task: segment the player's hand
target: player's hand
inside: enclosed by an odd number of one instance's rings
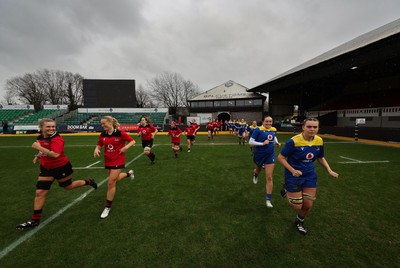
[[[302,174],[303,173],[299,170],[294,170],[292,173],[293,176],[296,177],[300,177]]]
[[[268,139],[264,141],[263,144],[265,145],[269,144],[269,140]]]
[[[39,142],[40,141],[36,141],[32,144],[32,148],[39,150],[39,149],[41,146]]]
[[[94,151],[94,157],[99,157],[100,155],[100,150],[98,150],[97,147]]]
[[[281,147],[281,143],[276,143],[276,145],[278,148]]]
[[[125,153],[128,149],[127,149],[125,145],[122,149],[121,147],[119,154]]]
[[[331,176],[336,179],[339,177],[339,174],[333,171],[329,171],[330,176]]]

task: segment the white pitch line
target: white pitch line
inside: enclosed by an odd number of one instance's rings
[[[340,156],[341,158],[349,160],[356,162],[362,162],[362,161],[355,159],[350,158],[342,156]]]
[[[365,161],[349,162],[351,161],[343,162],[339,162],[337,163],[348,164],[360,164],[375,163],[388,163],[391,161],[384,160],[382,161]]]
[[[77,170],[88,169],[92,170],[90,169],[104,169],[104,167],[88,167],[90,168],[84,167],[73,167],[73,170]]]
[[[338,163],[347,164],[358,164],[375,163],[387,163],[391,161],[386,160],[378,161],[380,160],[376,161],[363,161],[359,160],[346,157],[342,156],[339,156],[344,159],[351,160],[351,161],[338,162]]]
[[[91,167],[91,166],[95,165],[100,162],[102,162],[100,160],[92,164],[85,167],[86,169]]]
[[[45,220],[38,226],[25,233],[25,234],[3,249],[0,253],[0,259],[1,259],[13,250],[18,246],[34,235],[37,232],[43,228],[48,224],[58,217],[60,216],[71,207],[73,206],[84,199],[90,193],[95,190],[93,189],[94,188],[90,189],[80,196],[67,205],[62,208],[57,212]],[[126,166],[128,166],[133,162],[143,155],[143,153],[141,153],[127,164]],[[99,183],[98,182],[98,187],[99,187],[106,182],[107,182],[108,178],[108,177]]]

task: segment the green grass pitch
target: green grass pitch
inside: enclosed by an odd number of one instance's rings
[[[325,138],[325,155],[333,170],[340,174],[340,179],[334,180],[316,163],[319,180],[317,199],[305,225],[310,233],[305,237],[298,234],[293,224],[295,214],[279,193],[283,180],[283,168],[278,162],[275,167],[274,178],[273,210],[265,207],[265,175],[261,175],[257,186],[252,183],[253,161],[248,145],[238,145],[236,137],[220,134],[211,142],[203,135],[198,136],[190,154],[186,152],[186,138],[182,142],[184,150],[174,159],[168,137],[158,134],[155,141],[156,165],[150,165],[147,157],[143,156],[140,139],[134,135],[137,145],[127,152],[127,170],[135,169],[135,180],[126,179],[117,184],[117,191],[109,217],[101,221],[99,217],[105,203],[106,187],[106,172],[102,167],[104,159],[92,158],[97,136],[65,136],[65,151],[75,169],[74,179],[95,178],[100,185],[96,192],[87,186],[67,192],[54,183],[44,206],[41,228],[37,230],[16,230],[14,226],[26,220],[31,216],[38,166],[31,163],[35,152],[31,146],[36,137],[0,137],[0,206],[1,210],[0,233],[0,267],[214,267],[394,267],[400,264],[400,211],[398,205],[400,163],[400,149],[361,143],[346,142]],[[292,135],[278,134],[279,141],[283,143]]]

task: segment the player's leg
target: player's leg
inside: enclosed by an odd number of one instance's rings
[[[53,169],[54,174],[54,178],[58,181],[60,187],[62,187],[67,190],[71,190],[85,185],[89,185],[95,189],[97,189],[97,185],[93,179],[82,180],[78,180],[72,181],[72,175],[73,171],[72,166],[70,162],[69,161],[66,165],[59,167],[54,170]]]
[[[271,201],[272,197],[273,185],[273,173],[275,164],[273,163],[269,164],[265,164],[264,166],[265,170],[266,182],[266,204],[268,208],[272,208],[273,207]]]
[[[54,180],[54,177],[43,177],[39,176],[37,181],[34,202],[34,210],[32,214],[31,219],[23,223],[16,226],[16,229],[23,229],[33,227],[35,227],[39,225],[42,215],[42,209],[45,203],[47,195],[52,184]]]
[[[303,187],[302,198],[303,196],[303,205],[301,210],[302,216],[303,214],[305,218],[309,213],[310,212],[314,202],[316,199],[316,194],[317,188],[307,188]]]
[[[102,219],[107,218],[111,209],[112,203],[112,202],[115,196],[116,190],[116,184],[118,180],[120,174],[122,170],[120,169],[109,169],[108,172],[108,179],[106,200],[106,204],[104,209],[100,217]]]
[[[260,172],[262,168],[260,165],[259,167],[256,160],[254,160],[255,166],[254,170],[253,171],[253,183],[256,184],[258,183],[258,177]]]

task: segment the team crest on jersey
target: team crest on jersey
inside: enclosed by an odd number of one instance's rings
[[[309,153],[305,156],[307,157],[305,158],[309,160],[314,158],[314,154],[313,153]]]
[[[273,138],[274,137],[270,134],[266,137],[268,137],[268,140],[272,140]]]
[[[114,148],[112,144],[108,144],[107,147],[108,150],[113,150]]]
[[[115,138],[116,143],[118,140],[119,142],[119,138]]]

